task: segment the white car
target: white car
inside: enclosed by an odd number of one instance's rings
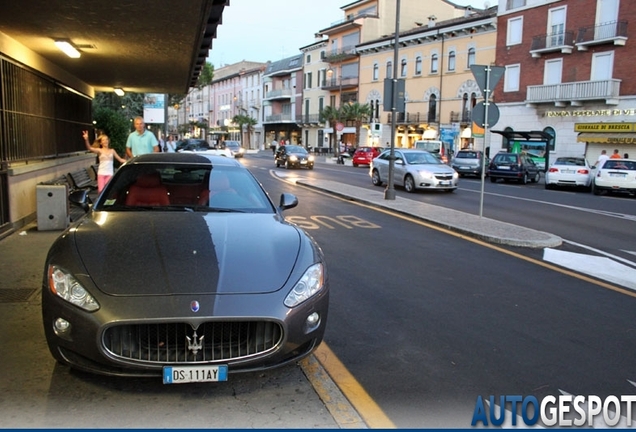
[[[394,151],[395,160],[393,174],[394,184],[404,187],[407,192],[414,192],[418,189],[441,190],[448,192],[454,192],[458,185],[458,173],[433,154],[427,151],[412,149],[400,149]],[[386,150],[372,160],[369,172],[373,185],[378,186],[388,182],[390,154],[391,150]]]
[[[636,195],[636,160],[632,159],[610,159],[604,162],[602,166],[597,169],[594,177],[592,189],[596,196],[604,192],[615,192],[628,193],[632,195]]]
[[[558,157],[550,166],[545,175],[545,188],[550,189],[558,187],[571,187],[575,188],[580,187],[589,190],[592,182],[592,168],[584,157]]]

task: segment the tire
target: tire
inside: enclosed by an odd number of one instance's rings
[[[287,169],[291,169],[292,167],[292,166],[289,161],[286,161],[285,164],[285,168]]]
[[[352,164],[354,168],[355,167],[358,167],[358,164],[354,164],[356,163]]]
[[[526,172],[524,172],[522,179],[520,181],[521,184],[526,185],[528,182],[528,173]]]
[[[413,177],[411,175],[407,175],[404,180],[404,187],[406,191],[406,192],[411,193],[415,192],[416,189]]]
[[[497,178],[496,178],[492,176],[490,176],[490,179],[491,183],[495,183],[497,182]]]
[[[601,194],[601,190],[600,190],[596,187],[594,183],[592,183],[592,191],[594,195],[599,195]]]
[[[312,165],[308,166],[309,171],[310,170],[313,170],[315,168],[313,167],[315,166]]]
[[[373,185],[376,186],[382,186],[382,182],[383,183],[377,170],[373,170],[372,173],[371,180]]]
[[[537,172],[532,180],[532,183],[538,183],[540,179],[540,174],[537,170]]]
[[[277,159],[275,162],[277,168],[281,167],[280,166],[279,162],[278,161]]]
[[[545,183],[545,189],[548,190],[552,189],[554,187],[551,184]]]

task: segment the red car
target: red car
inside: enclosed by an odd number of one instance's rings
[[[380,147],[358,147],[354,153],[352,159],[352,163],[355,168],[359,165],[370,165],[372,160],[380,154],[383,149]]]

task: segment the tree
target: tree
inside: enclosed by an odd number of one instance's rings
[[[94,111],[93,117],[96,129],[103,131],[110,139],[110,146],[114,149],[121,155],[125,155],[125,147],[128,135],[130,131],[130,122],[122,113],[109,108],[102,107]]]
[[[196,87],[200,89],[211,84],[214,76],[214,67],[210,62],[206,62],[203,67],[198,77]]]
[[[332,106],[325,106],[321,112],[320,115],[322,119],[328,121],[330,126],[332,127],[334,131],[331,135],[330,140],[330,149],[334,149],[334,154],[335,152],[336,156],[339,150],[335,144],[334,146],[335,129],[336,124],[341,118],[341,110],[336,108]]]
[[[356,134],[355,143],[355,148],[359,147],[360,141],[360,132],[362,123],[366,121],[370,118],[371,114],[371,106],[368,104],[361,104],[358,102],[354,102],[345,104],[342,108],[342,117],[346,120],[353,121],[355,126],[355,136]]]
[[[244,125],[247,133],[247,148],[250,148],[250,142],[251,134],[253,131],[253,127],[257,124],[257,120],[248,115],[239,114],[233,117],[232,122],[238,125],[242,133]]]

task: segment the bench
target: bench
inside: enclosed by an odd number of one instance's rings
[[[97,189],[97,182],[89,173],[88,168],[83,168],[73,172],[69,172],[67,176],[70,184],[74,190],[89,189],[93,190]]]

